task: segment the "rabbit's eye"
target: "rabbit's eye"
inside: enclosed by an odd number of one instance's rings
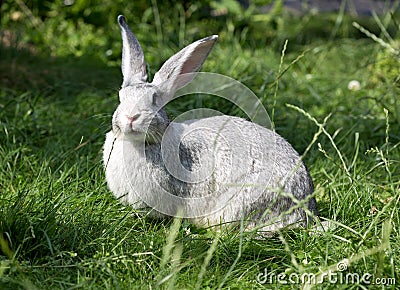
[[[153,93],[152,98],[152,103],[153,105],[157,105],[157,100],[158,96],[157,93]]]

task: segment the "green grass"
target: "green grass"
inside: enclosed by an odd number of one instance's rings
[[[288,275],[342,273],[372,274],[374,278],[394,278],[400,283],[399,209],[400,191],[400,88],[398,79],[391,77],[393,70],[399,67],[398,58],[385,53],[382,57],[391,60],[390,75],[378,62],[384,49],[369,38],[328,37],[301,34],[301,28],[312,23],[307,17],[307,22],[292,19],[295,34],[288,35],[289,42],[280,68],[284,40],[277,40],[269,45],[254,42],[261,33],[249,30],[248,34],[233,32],[229,21],[220,25],[220,40],[202,69],[233,77],[247,85],[262,99],[269,113],[274,112],[275,129],[301,152],[313,178],[321,216],[336,224],[329,232],[312,235],[305,229],[286,230],[271,238],[257,239],[250,233],[228,230],[218,233],[209,229],[197,229],[181,220],[151,220],[145,213],[120,204],[106,187],[101,159],[101,151],[104,135],[110,128],[112,114],[117,105],[117,93],[121,80],[118,64],[113,59],[106,64],[97,58],[56,55],[50,58],[27,47],[20,49],[3,45],[0,49],[0,112],[1,128],[0,141],[0,289],[136,289],[159,288],[180,289],[262,289],[299,288],[302,284],[259,284],[256,278],[266,271]],[[161,39],[143,33],[140,37],[152,75],[166,57],[172,54],[179,45],[165,33]],[[214,98],[205,98],[200,101],[186,98],[170,105],[167,110],[174,115],[200,105],[217,108],[231,114],[238,114],[237,110]],[[318,289],[335,289],[382,288],[380,285],[325,283],[314,287]],[[206,31],[189,32],[208,26],[202,22],[186,23],[185,44]],[[360,81],[362,89],[353,92],[347,89],[348,82],[354,79]],[[337,271],[337,264],[346,258],[349,268],[343,272]],[[157,49],[150,47],[157,42],[163,49],[161,60]],[[280,71],[286,71],[276,83]],[[343,31],[349,31],[352,27],[344,26]],[[110,39],[120,40],[110,33]],[[383,288],[396,289],[394,285]]]

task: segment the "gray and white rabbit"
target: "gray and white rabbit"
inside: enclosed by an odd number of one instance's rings
[[[258,227],[263,231],[269,232],[297,223],[304,225],[317,213],[316,202],[313,196],[313,183],[307,170],[298,154],[287,141],[271,130],[241,118],[223,115],[191,120],[178,123],[169,120],[164,107],[174,96],[175,92],[192,81],[210,52],[218,37],[214,35],[197,41],[184,48],[165,62],[150,84],[147,80],[146,65],[140,44],[129,28],[123,16],[118,16],[123,41],[122,62],[123,83],[119,95],[120,103],[112,117],[112,130],[106,134],[103,156],[107,183],[113,194],[123,202],[131,205],[135,208],[152,208],[159,215],[180,216],[201,227],[225,224],[237,224],[243,220],[246,229]]]

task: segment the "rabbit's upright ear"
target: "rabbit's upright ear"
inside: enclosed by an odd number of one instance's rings
[[[218,38],[217,34],[209,37],[201,39],[187,46],[167,60],[155,75],[152,83],[159,87],[171,97],[175,91],[192,81],[196,74],[200,69],[215,43]]]
[[[144,59],[144,55],[140,45],[137,39],[131,31],[128,26],[125,20],[125,17],[119,14],[118,19],[119,26],[120,25],[123,43],[122,54],[122,63],[121,67],[123,76],[123,82],[122,87],[126,87],[134,83],[146,82],[147,78],[146,68],[146,64]]]

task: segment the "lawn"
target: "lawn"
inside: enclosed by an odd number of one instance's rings
[[[400,279],[399,209],[400,193],[400,30],[398,13],[356,18],[342,13],[293,17],[277,8],[267,14],[257,14],[257,10],[246,12],[225,0],[227,14],[216,16],[216,10],[201,8],[212,1],[164,5],[153,0],[126,4],[121,1],[78,1],[72,5],[49,1],[6,1],[2,6],[0,60],[0,289],[282,289],[300,288],[333,289],[397,289]],[[150,79],[167,58],[192,41],[213,34],[219,34],[219,40],[201,71],[226,75],[243,83],[260,98],[274,123],[276,131],[291,143],[302,155],[313,179],[321,218],[330,221],[331,227],[325,232],[314,233],[302,228],[284,230],[269,238],[257,238],[254,234],[233,230],[198,229],[181,219],[153,220],[144,212],[119,203],[107,188],[102,163],[102,147],[106,132],[110,131],[112,114],[118,104],[118,90],[123,80],[120,71],[121,37],[115,17],[123,13],[142,45],[146,57]],[[167,106],[170,116],[176,116],[190,109],[204,107],[212,108],[227,114],[242,116],[242,112],[231,104],[211,96],[179,98]],[[359,82],[359,87],[348,87],[352,80]],[[301,283],[313,278],[317,283]]]

